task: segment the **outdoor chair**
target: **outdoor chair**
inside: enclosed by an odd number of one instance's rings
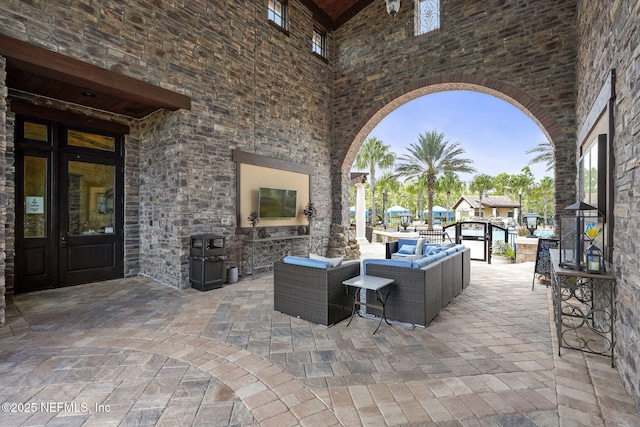
[[[348,296],[346,287],[341,283],[350,278],[360,275],[360,262],[343,262],[340,266],[325,268],[319,268],[301,265],[289,264],[278,260],[274,265],[274,310],[286,314],[300,318],[319,325],[328,326],[338,323],[351,315],[352,305],[352,299]]]
[[[375,264],[366,264],[366,274],[381,277],[394,279],[389,296],[386,302],[385,312],[387,319],[423,326],[427,326],[438,314],[443,307],[442,261],[436,261],[422,268],[412,268]],[[367,312],[377,316],[381,316],[381,310],[367,308]],[[366,297],[368,301],[374,299],[373,292],[367,291]]]

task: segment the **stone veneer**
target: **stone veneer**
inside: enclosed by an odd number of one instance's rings
[[[125,220],[126,274],[142,274],[178,288],[189,286],[187,263],[189,235],[211,231],[229,237],[231,254],[239,252],[239,240],[236,236],[235,164],[231,160],[231,151],[236,149],[315,166],[315,173],[311,178],[314,200],[319,212],[314,222],[314,232],[328,231],[331,217],[330,129],[333,73],[331,65],[311,53],[312,13],[296,1],[290,3],[290,34],[286,35],[267,22],[265,2],[230,3],[225,6],[177,3],[169,1],[104,1],[99,3],[80,0],[60,4],[40,2],[20,3],[0,6],[0,33],[188,95],[192,100],[191,111],[159,111],[131,124],[132,132],[126,139]],[[88,111],[91,116],[101,113]]]
[[[635,0],[623,0],[611,2],[602,2],[595,0],[579,1],[578,13],[577,118],[578,130],[582,127],[611,69],[616,69],[617,79],[615,86],[614,117],[615,132],[613,138],[615,163],[614,190],[614,244],[613,260],[617,283],[617,295],[616,302],[617,316],[615,328],[617,366],[625,386],[636,402],[636,406],[640,412],[640,304],[640,259],[638,255],[640,238],[640,104],[640,71],[638,59],[640,55],[640,3]]]
[[[640,366],[640,263],[637,256],[640,233],[638,154],[640,121],[637,59],[639,53],[637,25],[640,5],[634,0],[603,2],[592,0],[489,1],[441,0],[441,30],[414,38],[412,2],[405,2],[393,21],[386,12],[382,1],[375,1],[338,30],[329,34],[328,62],[311,55],[312,14],[296,0],[290,0],[290,32],[288,36],[266,22],[266,1],[212,3],[132,0],[125,3],[117,0],[49,2],[38,0],[0,5],[0,33],[191,96],[191,111],[159,111],[134,123],[126,142],[126,220],[127,274],[143,274],[178,288],[187,286],[187,252],[189,235],[206,231],[228,235],[232,251],[239,246],[236,237],[235,164],[230,160],[233,148],[315,166],[311,184],[319,215],[314,222],[315,232],[328,232],[330,223],[347,223],[349,172],[354,156],[371,129],[393,109],[419,96],[443,90],[467,89],[491,94],[518,106],[538,124],[556,148],[556,208],[576,201],[576,131],[584,122],[610,68],[618,69],[616,106],[615,266],[618,277],[617,362],[626,387],[639,400],[638,370]],[[13,137],[11,112],[7,114],[5,78],[0,78],[0,149],[9,159],[8,140]],[[11,204],[11,160],[7,161],[0,182],[0,217],[8,216],[4,202]],[[12,254],[12,237],[0,235],[3,253]],[[4,274],[0,290],[4,299]],[[13,233],[10,221],[5,233]]]
[[[6,59],[0,56],[0,326],[4,325],[5,321],[5,309],[6,305],[5,301],[6,281],[5,267],[6,251],[7,247],[5,237],[5,227],[7,212],[7,199],[5,169],[6,135],[5,128],[6,130],[6,104],[7,88],[5,83],[6,79],[6,73],[5,71]]]
[[[411,100],[430,93],[449,90],[470,90],[492,94],[518,107],[538,124],[555,147],[556,163],[563,166],[556,170],[555,206],[565,206],[575,201],[575,21],[576,1],[508,1],[472,2],[464,0],[441,0],[440,29],[414,38],[413,2],[405,2],[393,20],[386,14],[384,2],[374,2],[336,32],[335,78],[334,169],[343,171],[334,184],[334,214],[336,222],[348,216],[348,172],[358,150],[374,126],[394,109]]]

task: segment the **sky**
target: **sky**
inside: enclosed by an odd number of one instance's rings
[[[423,96],[399,107],[382,120],[373,130],[367,138],[374,136],[390,147],[397,156],[408,154],[407,147],[413,143],[417,143],[419,135],[436,129],[445,134],[445,141],[456,142],[466,151],[463,157],[473,160],[473,167],[478,171],[474,174],[459,174],[462,181],[470,182],[475,175],[482,173],[495,176],[503,172],[510,174],[519,174],[522,168],[528,165],[538,182],[545,176],[553,176],[552,171],[546,172],[546,164],[527,165],[535,155],[525,153],[530,149],[547,140],[541,129],[528,117],[516,107],[498,98],[477,92],[465,91],[446,91]]]

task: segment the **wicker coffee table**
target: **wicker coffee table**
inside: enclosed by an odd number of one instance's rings
[[[386,318],[385,307],[386,301],[392,289],[388,289],[383,299],[381,291],[393,283],[394,279],[385,278],[365,275],[360,275],[344,281],[343,283],[347,288],[347,293],[349,287],[355,288],[354,298],[351,317],[346,327],[348,327],[356,313],[356,304],[361,306],[382,309],[382,315],[378,325],[373,334],[377,332],[383,320],[390,325],[390,324]],[[369,302],[364,303],[359,301],[362,289],[374,291],[377,300],[380,304]]]

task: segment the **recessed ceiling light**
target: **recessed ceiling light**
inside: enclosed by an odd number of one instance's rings
[[[82,95],[86,97],[94,98],[97,96],[93,93],[88,91],[85,91],[81,92]]]

